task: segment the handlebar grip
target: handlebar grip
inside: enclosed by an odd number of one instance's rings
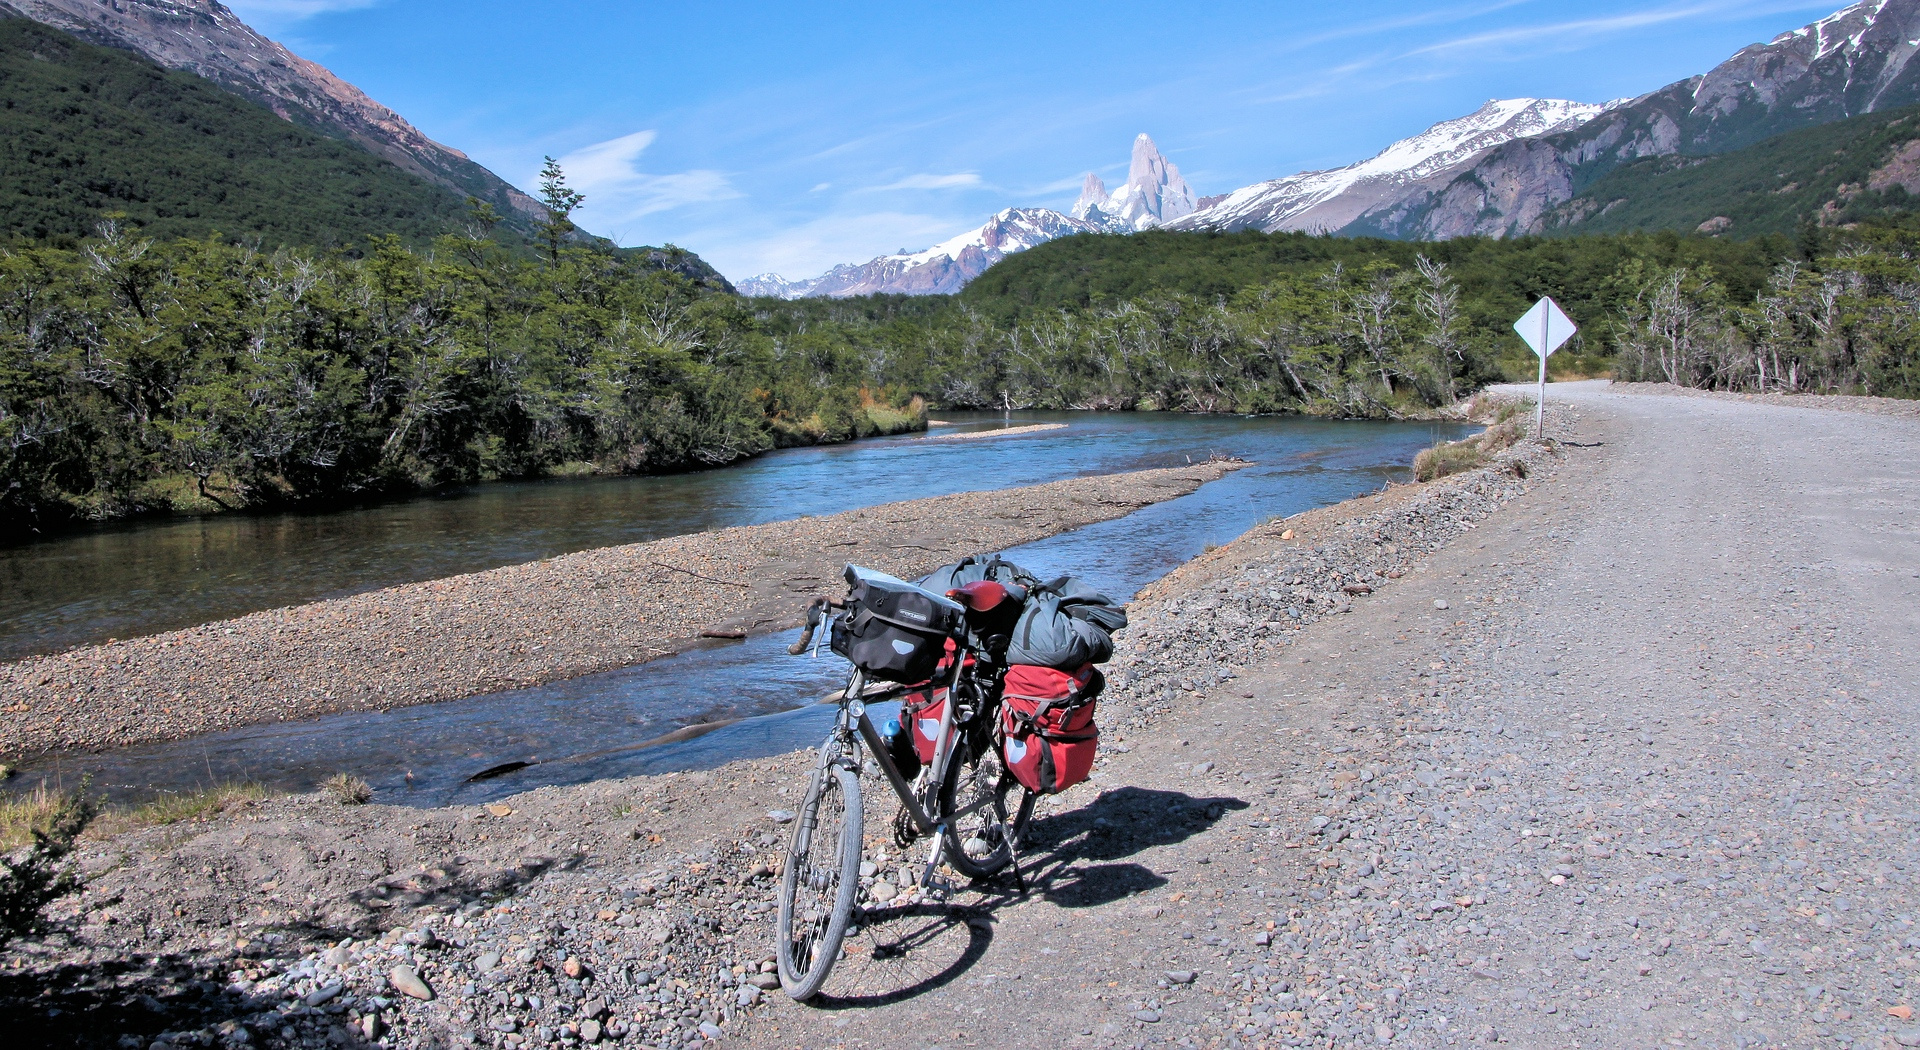
[[[829,600],[823,597],[815,599],[808,607],[804,629],[800,639],[788,648],[787,653],[792,656],[802,655],[813,643],[815,633],[822,619],[822,613]]]

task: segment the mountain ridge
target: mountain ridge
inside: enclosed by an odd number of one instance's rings
[[[1920,101],[1920,65],[1911,61],[1920,47],[1920,0],[1867,0],[1739,51],[1707,72],[1675,82],[1615,106],[1574,130],[1498,145],[1442,184],[1426,187],[1423,194],[1381,206],[1336,231],[1348,235],[1374,235],[1405,239],[1443,239],[1466,235],[1505,236],[1543,232],[1558,209],[1608,173],[1642,158],[1673,155],[1708,156],[1744,148],[1785,132]]]

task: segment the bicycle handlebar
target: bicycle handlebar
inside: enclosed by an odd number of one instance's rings
[[[844,608],[844,603],[837,603],[825,597],[820,597],[813,600],[808,606],[803,632],[798,641],[787,649],[788,655],[797,656],[805,652],[813,643],[814,636],[824,617],[824,611],[829,607]]]

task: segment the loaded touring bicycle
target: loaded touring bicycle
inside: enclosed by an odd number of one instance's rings
[[[828,698],[839,707],[800,805],[782,871],[776,923],[776,954],[781,985],[797,1001],[817,995],[837,960],[860,898],[863,825],[862,774],[882,776],[901,803],[892,832],[900,847],[932,839],[917,885],[926,890],[943,862],[968,879],[987,879],[1008,870],[1023,891],[1018,851],[1039,795],[1065,790],[1089,775],[1097,739],[1091,715],[1104,681],[1092,664],[1111,656],[1110,631],[1125,625],[1124,611],[1068,576],[1044,584],[1010,562],[969,558],[914,583],[849,564],[845,599],[815,599],[793,656],[812,648],[823,625],[832,650],[852,663],[846,686]],[[900,717],[876,728],[869,714],[870,705],[899,700]]]

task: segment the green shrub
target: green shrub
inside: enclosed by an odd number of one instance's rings
[[[79,791],[69,794],[53,794],[42,789],[23,799],[5,803],[4,814],[10,832],[16,820],[26,817],[25,844],[0,857],[0,950],[19,937],[35,933],[44,927],[42,912],[47,904],[79,887],[78,878],[62,863],[71,851],[76,839],[98,812],[98,804],[88,793],[85,781]]]

